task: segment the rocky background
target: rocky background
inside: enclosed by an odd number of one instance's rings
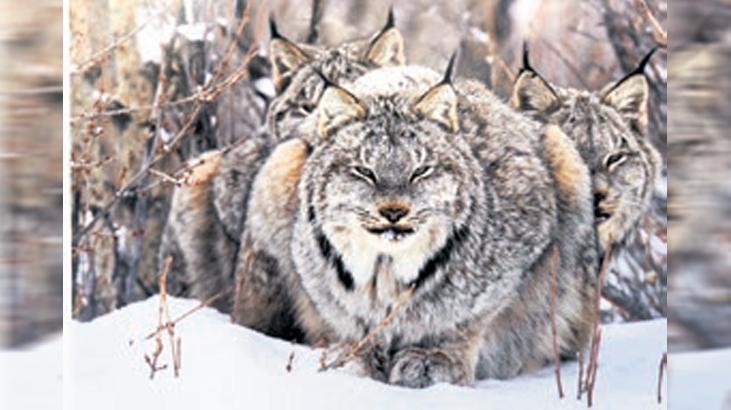
[[[532,65],[554,84],[596,90],[628,73],[652,47],[660,47],[647,70],[652,94],[649,138],[667,158],[667,2],[655,0],[573,0],[567,1],[533,0],[367,1],[363,0],[257,1],[169,0],[165,2],[94,0],[71,0],[71,104],[73,231],[73,316],[85,321],[157,292],[157,252],[173,186],[184,180],[186,160],[208,150],[226,147],[260,130],[273,91],[266,54],[268,39],[267,18],[274,14],[281,32],[291,40],[329,45],[374,34],[382,25],[392,2],[397,26],[404,34],[408,61],[441,70],[454,50],[460,50],[458,75],[480,79],[506,100],[519,67],[522,42],[530,43]],[[631,248],[616,256],[608,276],[603,313],[604,321],[627,321],[667,316],[667,180],[665,171],[656,188],[652,205]]]

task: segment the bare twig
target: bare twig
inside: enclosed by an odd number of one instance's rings
[[[167,324],[160,325],[157,329],[145,336],[145,339],[148,340],[158,335],[161,331],[165,330],[167,326],[173,326],[192,314],[201,309],[208,306],[213,302],[222,296],[228,293],[227,289],[216,294],[201,302],[195,307],[189,310],[172,320]]]
[[[391,322],[409,300],[413,293],[414,287],[412,286],[403,291],[399,296],[396,304],[381,321],[373,329],[354,345],[353,345],[346,351],[341,352],[331,363],[325,364],[324,358],[322,358],[320,371],[340,368],[355,358],[364,354],[370,349],[369,343]]]
[[[604,279],[608,268],[611,257],[612,243],[612,239],[610,234],[607,243],[597,280],[594,311],[593,326],[594,329],[591,341],[590,355],[586,373],[585,390],[587,393],[587,406],[592,407],[594,400],[594,390],[596,378],[596,374],[598,369],[598,355],[601,338],[601,330],[599,325],[600,319],[600,303]]]
[[[165,158],[172,150],[188,133],[204,106],[196,100],[198,102],[192,113],[188,115],[188,119],[180,130],[168,143],[163,146],[163,152],[157,155],[142,169],[129,179],[127,183],[117,191],[113,197],[97,212],[90,222],[78,230],[74,235],[74,243],[77,243],[79,239],[88,233],[96,224],[101,217],[107,214],[116,203],[145,179],[151,168]],[[246,75],[246,63],[244,63],[240,69],[219,84],[207,88],[203,101],[211,101],[227,88],[241,79]],[[245,60],[248,61],[255,56],[255,46],[247,55]]]
[[[578,365],[577,389],[577,400],[581,400],[583,391],[583,375],[584,367],[583,358],[583,354],[581,350],[578,350],[576,353]]]
[[[650,9],[645,0],[636,0],[635,2],[637,6],[648,21],[651,25],[653,30],[653,36],[656,42],[659,46],[663,48],[667,48],[667,32],[663,28]]]
[[[311,14],[309,24],[308,33],[306,39],[306,44],[312,44],[316,43],[319,38],[319,26],[323,16],[324,6],[324,0],[313,0],[312,5]]]
[[[86,60],[73,67],[70,71],[71,75],[78,75],[101,63],[106,59],[107,55],[114,51],[115,49],[138,33],[150,22],[149,18],[133,30],[119,37],[113,42],[106,47],[93,54]]]
[[[291,372],[293,367],[293,362],[295,355],[295,354],[294,350],[292,350],[288,358],[286,368],[285,366],[285,370],[288,372]]]
[[[667,352],[664,352],[661,359],[659,366],[658,372],[657,393],[657,397],[658,403],[662,403],[662,382],[663,378],[664,370],[667,366]]]
[[[557,341],[557,327],[556,323],[557,319],[557,293],[558,271],[559,260],[560,258],[559,249],[555,247],[551,257],[550,264],[552,274],[551,291],[550,300],[551,298],[551,314],[552,342],[555,359],[555,376],[559,397],[562,399],[564,395],[561,379],[560,364],[560,356]]]
[[[166,308],[166,293],[165,288],[168,272],[170,271],[172,264],[172,258],[168,257],[165,262],[159,276],[159,282],[161,291],[160,300],[158,307],[158,328],[162,328],[164,323],[163,318],[164,312]],[[150,379],[153,379],[156,372],[165,369],[167,365],[159,366],[157,364],[158,360],[163,350],[163,345],[160,333],[155,334],[155,349],[150,357],[146,353],[144,358],[150,369]]]

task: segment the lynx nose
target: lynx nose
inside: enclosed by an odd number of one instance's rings
[[[395,223],[402,219],[402,218],[408,214],[409,208],[392,206],[388,206],[384,207],[378,209],[379,214],[385,218],[391,223]]]
[[[606,193],[602,191],[596,191],[594,194],[594,207],[597,208],[600,204],[606,197]]]

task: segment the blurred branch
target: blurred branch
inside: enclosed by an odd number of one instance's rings
[[[645,17],[650,23],[652,27],[653,31],[653,35],[658,45],[663,48],[667,48],[667,33],[662,27],[649,8],[645,0],[636,0],[635,2],[637,6]]]
[[[307,37],[306,38],[306,43],[313,44],[317,42],[319,38],[319,26],[321,22],[324,12],[325,4],[325,0],[312,0],[312,8]]]
[[[81,74],[93,67],[103,62],[109,54],[122,44],[129,40],[143,29],[151,21],[147,19],[133,30],[119,37],[113,42],[106,47],[94,53],[86,60],[72,67],[70,71],[70,75],[76,75]]]

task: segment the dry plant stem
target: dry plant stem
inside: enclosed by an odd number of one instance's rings
[[[560,400],[564,397],[564,394],[561,380],[560,363],[560,358],[557,340],[557,295],[558,267],[560,255],[558,248],[554,248],[550,262],[552,276],[551,289],[551,313],[552,343],[555,360],[555,377]]]
[[[286,365],[285,369],[287,372],[291,372],[293,367],[293,362],[295,355],[295,353],[293,349],[288,357],[287,365]]]
[[[161,291],[160,302],[158,306],[158,328],[163,328],[163,323],[164,308],[166,305],[166,293],[165,288],[167,275],[172,265],[172,258],[168,257],[165,261],[159,277],[159,282]],[[150,357],[146,353],[144,357],[146,362],[150,368],[150,379],[153,379],[156,372],[167,367],[166,365],[158,367],[157,362],[163,350],[163,346],[160,334],[158,332],[155,338],[155,349]]]
[[[598,355],[601,338],[601,329],[597,327],[592,340],[592,348],[590,354],[590,359],[589,366],[587,370],[586,381],[587,403],[588,407],[592,407],[594,402],[594,391],[598,366]]]
[[[593,325],[594,330],[591,342],[590,355],[586,374],[585,387],[584,389],[587,393],[587,404],[590,408],[593,404],[594,398],[593,394],[598,366],[598,355],[601,336],[601,330],[599,326],[600,316],[600,303],[603,284],[611,257],[612,243],[612,238],[610,236],[605,250],[597,281],[597,286],[595,298]]]
[[[662,356],[659,366],[658,373],[657,392],[657,396],[658,404],[662,403],[662,383],[664,372],[664,370],[667,366],[667,351]]]
[[[118,38],[112,43],[110,45],[95,53],[88,59],[72,68],[70,72],[71,75],[76,75],[81,74],[93,67],[101,63],[106,57],[109,54],[122,44],[130,39],[144,28],[150,22],[149,18],[133,30]]]
[[[169,154],[173,149],[188,133],[203,108],[203,103],[197,101],[196,106],[186,122],[180,130],[171,140],[171,141],[163,146],[163,152],[152,158],[146,166],[135,174],[128,182],[115,193],[114,197],[109,200],[94,216],[91,221],[75,233],[73,242],[77,243],[79,239],[88,233],[96,224],[101,217],[107,214],[118,201],[122,197],[144,180],[152,167],[157,164]],[[247,55],[241,69],[236,72],[223,81],[221,85],[207,87],[204,95],[204,101],[211,101],[227,88],[243,78],[246,74],[246,67],[248,63],[255,55],[256,47],[254,47]]]
[[[216,294],[201,302],[195,307],[187,311],[169,322],[164,324],[160,324],[156,330],[152,332],[145,336],[145,340],[148,340],[154,337],[164,330],[169,326],[174,326],[181,321],[192,314],[201,309],[207,306],[219,298],[227,293],[227,290],[224,290]]]
[[[583,354],[580,349],[577,353],[578,370],[577,385],[577,400],[581,400],[583,391],[583,373],[584,367],[583,358]]]
[[[652,13],[645,0],[636,0],[636,4],[642,13],[652,26],[653,32],[653,36],[656,42],[659,46],[663,48],[667,48],[667,32],[664,30],[659,22]]]
[[[174,323],[170,320],[169,307],[167,303],[167,298],[166,285],[167,277],[172,265],[172,257],[168,256],[165,261],[165,265],[159,280],[160,296],[160,316],[164,315],[166,329],[168,334],[171,351],[174,373],[175,377],[179,377],[179,365],[180,361],[177,347],[180,345],[180,339],[176,339],[174,328]],[[158,325],[163,325],[159,321]],[[160,336],[158,332],[158,340]]]
[[[397,303],[385,317],[367,334],[357,343],[349,348],[347,352],[343,352],[330,363],[320,367],[320,371],[340,368],[341,367],[357,357],[368,351],[363,349],[390,323],[403,307],[410,299],[415,288],[412,286],[402,292],[398,299]],[[321,364],[325,364],[323,359]]]

